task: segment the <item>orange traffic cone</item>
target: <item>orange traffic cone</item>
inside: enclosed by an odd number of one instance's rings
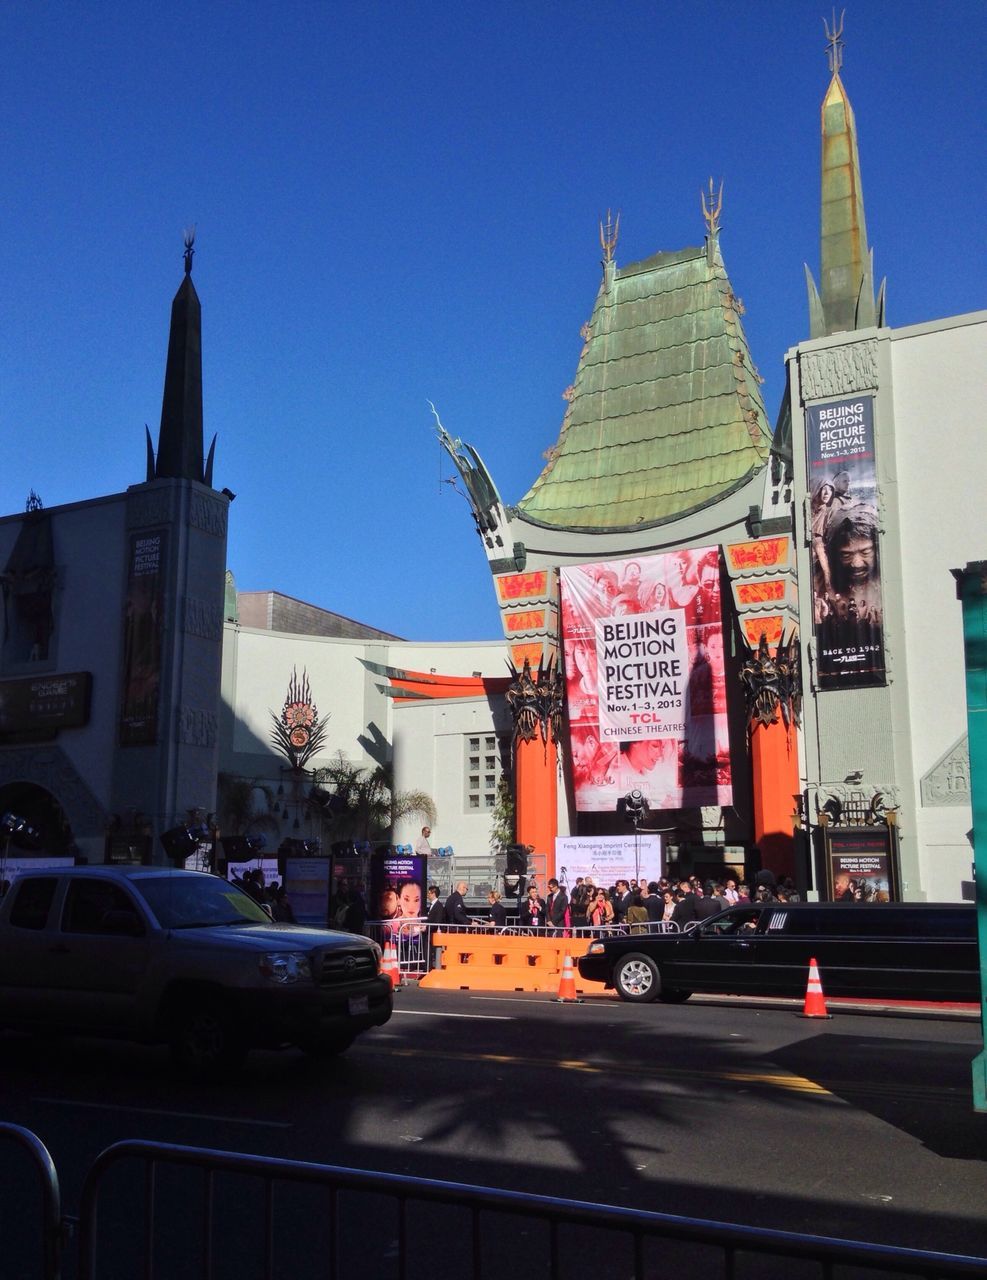
[[[803,1012],[800,1016],[807,1018],[818,1018],[827,1019],[832,1017],[827,1011],[818,967],[816,959],[811,957],[809,965],[809,972]]]
[[[389,978],[393,989],[401,986],[401,973],[396,948],[393,941],[388,941],[385,945],[382,967],[383,974]]]
[[[583,1003],[582,999],[577,996],[575,982],[573,961],[571,955],[567,952],[565,956],[560,981],[558,994],[554,1001],[565,1003]]]

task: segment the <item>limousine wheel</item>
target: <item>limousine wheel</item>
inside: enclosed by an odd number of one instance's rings
[[[660,977],[658,969],[654,962],[647,956],[639,953],[630,953],[620,961],[614,973],[614,983],[616,991],[622,999],[633,1002],[650,1002],[655,1000],[660,990]]]

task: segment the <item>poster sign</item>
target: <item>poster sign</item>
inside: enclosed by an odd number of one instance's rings
[[[863,828],[826,828],[825,840],[829,897],[832,901],[880,904],[898,900],[896,847],[894,838],[895,828],[867,827]]]
[[[326,858],[300,857],[287,857],[284,862],[284,883],[287,896],[297,923],[326,927],[328,912],[330,881],[330,860]]]
[[[882,685],[886,682],[883,634],[883,604],[872,396],[865,396],[808,406],[806,410],[812,559],[813,618],[816,642],[818,683],[821,689]]]
[[[578,811],[615,810],[618,799],[639,789],[652,810],[732,803],[732,793],[726,707],[718,548],[713,547],[567,568],[561,572],[563,639],[575,800]]]
[[[387,921],[422,917],[424,913],[426,866],[426,858],[419,855],[377,852],[371,856],[371,897],[368,914],[370,919]]]
[[[560,883],[571,892],[577,878],[589,879],[598,887],[608,888],[619,880],[658,881],[662,875],[660,835],[655,834],[630,834],[623,836],[579,837],[555,837],[555,859]]]
[[[167,538],[164,530],[136,533],[130,537],[124,638],[123,691],[120,725],[120,745],[148,745],[157,742],[159,699],[162,663],[163,613],[163,587]]]
[[[74,866],[77,862],[73,856],[59,856],[43,854],[35,855],[0,855],[0,883],[5,881],[10,885],[22,873],[32,873],[48,871],[55,871]]]
[[[53,737],[60,729],[85,726],[89,722],[92,684],[92,675],[88,671],[0,681],[0,738],[18,739]]]

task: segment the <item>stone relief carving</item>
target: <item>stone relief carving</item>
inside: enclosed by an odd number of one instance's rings
[[[171,512],[170,493],[163,491],[146,490],[132,493],[128,496],[127,509],[127,528],[135,528],[166,524],[171,521]]]
[[[177,739],[180,744],[203,747],[213,747],[217,741],[218,729],[218,716],[212,712],[182,705],[177,711]]]
[[[963,734],[920,780],[921,803],[923,807],[945,807],[971,804],[971,785],[968,735]]]
[[[189,512],[189,522],[191,526],[218,537],[225,537],[227,533],[228,506],[203,493],[193,492],[190,499]]]
[[[799,358],[801,389],[803,401],[868,390],[875,390],[878,386],[877,359],[877,340],[871,340],[844,345],[823,351],[802,353]]]
[[[183,627],[185,633],[198,636],[207,640],[220,641],[223,633],[223,607],[191,597],[186,597],[184,602]]]
[[[842,782],[824,783],[809,790],[810,812],[813,819],[821,813],[828,814],[834,825],[865,825],[883,823],[886,811],[900,809],[900,787],[876,783],[867,786]]]
[[[108,815],[60,747],[46,746],[42,748],[0,752],[0,787],[12,782],[30,782],[43,788],[56,798],[63,809],[76,837],[102,836]]]

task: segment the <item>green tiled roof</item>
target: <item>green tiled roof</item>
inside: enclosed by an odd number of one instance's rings
[[[716,243],[709,261],[705,247],[661,254],[619,270],[607,263],[558,441],[547,466],[516,508],[524,519],[554,527],[611,530],[665,523],[718,499],[765,464],[772,441],[757,377],[740,320],[740,305],[731,288]]]

